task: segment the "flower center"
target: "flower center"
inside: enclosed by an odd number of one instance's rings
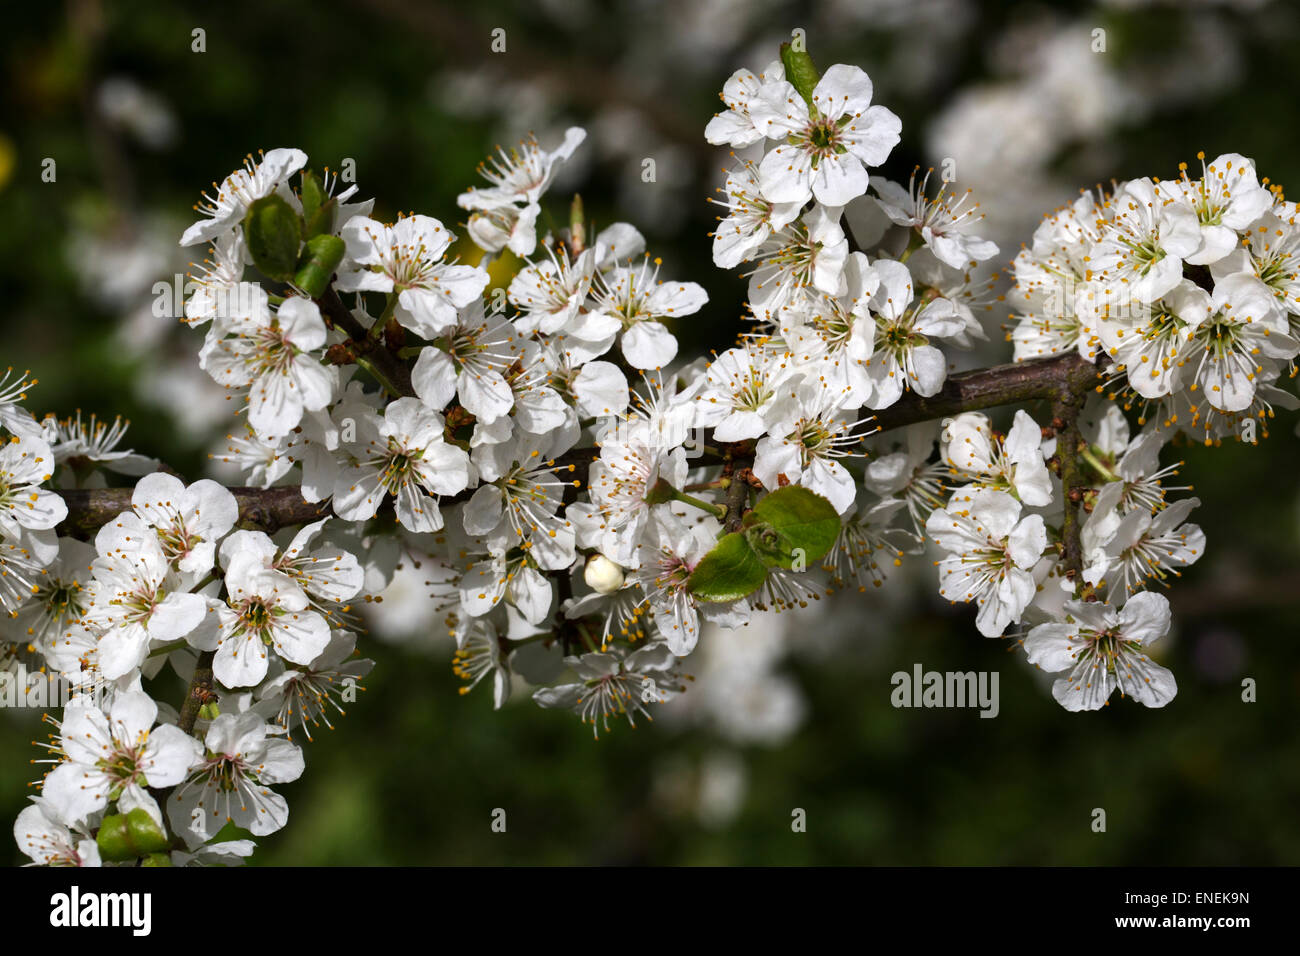
[[[390,453],[379,476],[380,484],[391,493],[396,494],[412,475],[415,463],[422,455],[421,451],[408,451],[390,444]]]

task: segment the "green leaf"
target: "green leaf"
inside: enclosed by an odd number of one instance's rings
[[[303,208],[303,238],[309,240],[317,236],[332,233],[337,201],[326,193],[319,177],[312,171],[305,171],[302,176],[302,182],[300,192]]]
[[[328,199],[319,177],[311,170],[305,170],[301,176],[300,198],[302,203],[304,220],[310,222],[315,214]]]
[[[795,50],[791,43],[785,41],[780,48],[780,58],[784,67],[787,81],[791,83],[805,100],[810,110],[814,109],[812,97],[813,92],[820,78],[817,70],[809,54],[802,50]]]
[[[758,559],[768,566],[803,569],[822,558],[834,543],[841,527],[838,513],[828,500],[803,487],[791,485],[777,490],[759,500],[752,511],[745,514],[743,535]]]
[[[305,220],[304,237],[308,239],[318,236],[332,233],[334,226],[334,221],[337,202],[334,198],[328,198],[313,215]]]
[[[332,235],[319,235],[308,240],[299,262],[294,278],[294,284],[304,291],[310,298],[317,298],[324,293],[336,268],[342,260],[345,250],[344,240]]]
[[[297,264],[301,237],[301,223],[296,213],[282,197],[273,194],[251,203],[243,225],[248,249],[257,268],[269,278],[286,281],[292,278]]]
[[[699,563],[687,581],[687,587],[700,601],[717,603],[734,601],[751,594],[763,584],[768,572],[741,533],[729,533],[722,537],[715,546]]]

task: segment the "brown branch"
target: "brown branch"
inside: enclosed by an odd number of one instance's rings
[[[730,446],[726,449],[723,470],[723,477],[728,483],[726,490],[726,513],[723,523],[726,531],[733,532],[741,530],[745,510],[749,500],[750,488],[748,480],[754,461],[754,446],[751,441]]]
[[[212,696],[212,688],[214,681],[213,664],[215,653],[211,651],[206,651],[200,654],[185,697],[180,710],[178,724],[179,728],[187,733],[192,732],[202,707]]]
[[[1072,351],[1061,355],[972,371],[951,376],[937,395],[926,398],[910,392],[894,405],[875,413],[875,420],[882,431],[978,409],[1045,399],[1051,403],[1054,429],[1058,436],[1057,453],[1052,464],[1062,480],[1063,502],[1061,561],[1067,578],[1075,582],[1078,595],[1092,600],[1091,589],[1083,586],[1080,506],[1085,485],[1079,456],[1080,434],[1077,419],[1089,391],[1096,386],[1101,369]]]
[[[1082,476],[1079,452],[1082,441],[1078,424],[1078,416],[1083,400],[1072,401],[1064,398],[1053,403],[1053,425],[1057,431],[1057,457],[1062,485],[1063,505],[1061,560],[1066,578],[1074,582],[1077,592],[1082,583],[1082,560],[1080,504],[1085,486]]]
[[[384,336],[372,336],[367,331],[345,306],[332,284],[323,296],[315,300],[327,324],[342,331],[349,336],[349,341],[343,344],[346,362],[359,364],[358,359],[371,366],[372,373],[387,387],[396,392],[398,397],[415,397],[409,366],[390,350]]]
[[[310,503],[303,500],[299,486],[284,486],[265,489],[246,487],[230,487],[239,507],[238,527],[270,533],[281,528],[315,521],[332,513],[328,502]],[[131,500],[133,489],[127,488],[57,490],[67,505],[69,515],[58,528],[62,533],[85,540],[93,536],[97,529],[132,507]]]
[[[333,514],[330,501],[314,503],[303,500],[299,486],[279,486],[265,489],[250,487],[229,487],[240,509],[237,527],[271,533],[280,529],[309,523]],[[68,507],[68,517],[58,526],[60,533],[85,540],[90,539],[100,527],[124,512],[132,509],[133,489],[128,488],[56,490]],[[555,465],[580,467],[591,462],[594,450],[586,447],[572,450],[556,458]],[[467,501],[473,494],[472,488],[458,494],[440,497],[439,504],[449,505]]]
[[[955,415],[962,412],[1042,399],[1051,401],[1072,400],[1097,383],[1098,367],[1072,352],[1066,354],[970,371],[950,376],[937,395],[925,398],[909,391],[892,406],[872,413],[880,430],[885,431],[916,423]]]
[[[1043,398],[1059,406],[1079,407],[1098,374],[1096,366],[1072,354],[989,368],[952,375],[937,395],[926,398],[910,392],[891,407],[873,413],[881,431],[968,411]],[[296,485],[264,489],[241,487],[230,488],[239,505],[239,526],[269,532],[314,521],[331,513],[329,502],[307,503]],[[92,537],[98,528],[131,507],[132,488],[59,490],[68,506],[68,516],[60,527],[63,533],[85,539]],[[725,464],[730,466],[726,524],[736,524],[747,500],[748,483],[746,471],[752,464],[752,451],[743,446],[730,448],[726,458],[717,461],[711,453],[698,461],[698,465]],[[596,452],[584,446],[557,457],[557,465],[588,466]],[[439,499],[445,506],[467,500],[472,491]]]

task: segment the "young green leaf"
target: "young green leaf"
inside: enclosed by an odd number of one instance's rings
[[[96,835],[96,842],[102,859],[113,862],[119,862],[139,858],[129,839],[126,817],[121,814],[113,814],[104,817]]]
[[[820,77],[811,57],[806,51],[793,49],[792,43],[786,42],[780,46],[780,58],[784,67],[787,81],[791,83],[804,99],[811,110],[814,108],[812,94]]]
[[[300,199],[302,203],[304,220],[310,221],[323,204],[327,201],[328,197],[325,193],[320,178],[311,170],[304,170],[301,175]]]
[[[777,490],[763,497],[745,517],[743,533],[751,549],[764,564],[788,569],[800,564],[804,567],[822,558],[834,543],[841,526],[838,513],[826,499],[803,487],[792,485]]]
[[[727,602],[737,600],[751,594],[761,586],[767,576],[767,570],[740,533],[729,533],[721,538],[711,551],[700,561],[687,581],[688,588],[699,600],[707,602]]]
[[[283,198],[274,193],[255,201],[250,205],[243,225],[248,251],[258,269],[269,278],[288,281],[293,276],[298,260],[301,231],[301,224],[297,215]]]
[[[136,806],[125,815],[130,842],[139,856],[168,849],[169,841],[166,834],[145,809]]]
[[[303,235],[307,239],[322,235],[330,234],[334,227],[334,220],[337,207],[337,200],[329,197],[315,212],[312,216],[306,218]]]
[[[313,171],[303,172],[300,193],[303,209],[303,238],[307,240],[332,232],[337,201],[326,193],[319,178]]]
[[[317,298],[324,293],[335,270],[344,257],[345,245],[344,240],[332,235],[320,235],[308,239],[294,277],[294,284],[312,298]]]

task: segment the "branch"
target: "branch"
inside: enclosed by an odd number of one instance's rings
[[[236,499],[239,509],[238,527],[270,533],[285,527],[312,522],[331,514],[329,502],[309,503],[302,498],[301,489],[295,486],[265,488],[235,487],[229,489]],[[62,533],[85,540],[92,537],[98,528],[115,518],[122,512],[132,510],[132,488],[111,488],[107,489],[88,489],[56,490],[68,506],[68,516],[58,527]]]
[[[213,667],[215,652],[207,651],[200,655],[180,710],[178,725],[180,729],[187,733],[191,733],[203,706],[212,696],[211,692],[214,680]]]
[[[311,503],[302,498],[300,486],[278,486],[265,489],[250,487],[228,487],[236,499],[239,516],[236,527],[272,533],[283,528],[310,523],[333,514],[330,501]],[[109,488],[105,489],[55,489],[67,504],[68,516],[58,527],[60,533],[84,540],[92,538],[98,529],[124,512],[132,509],[133,488]],[[579,467],[592,461],[594,451],[586,447],[572,450],[554,459],[557,465]],[[458,494],[439,498],[439,505],[450,505],[469,500],[475,489],[469,489]]]
[[[349,336],[349,341],[335,347],[343,350],[339,358],[343,362],[360,364],[373,374],[386,389],[397,393],[394,397],[415,397],[409,366],[388,348],[384,335],[370,335],[345,306],[332,284],[323,296],[315,300],[329,326],[342,331]]]
[[[978,409],[1037,400],[1051,401],[1053,428],[1058,434],[1057,454],[1052,462],[1062,481],[1063,507],[1061,558],[1066,577],[1075,583],[1078,594],[1085,599],[1093,599],[1090,588],[1083,586],[1080,505],[1084,485],[1079,457],[1080,435],[1077,419],[1089,391],[1096,386],[1101,369],[1072,351],[1061,355],[951,375],[937,395],[926,398],[910,393],[891,406],[874,414],[881,431]]]
[[[724,520],[724,528],[732,533],[741,529],[745,509],[748,504],[750,492],[749,478],[754,461],[754,447],[752,442],[734,444],[726,450],[722,476],[729,482],[726,488],[726,514]]]
[[[881,432],[921,422],[955,415],[962,412],[1041,399],[1052,401],[1074,401],[1096,383],[1100,369],[1073,351],[1065,354],[960,373],[949,377],[940,392],[927,398],[910,391],[893,405],[872,413]]]
[[[1042,399],[1077,409],[1098,376],[1098,368],[1073,353],[951,375],[938,394],[925,398],[909,392],[892,406],[873,413],[881,431],[988,407]],[[239,506],[239,527],[269,532],[314,521],[331,514],[329,502],[308,503],[295,485],[267,488],[231,487]],[[58,490],[68,506],[68,518],[59,526],[63,533],[88,540],[99,527],[131,508],[132,488]],[[722,460],[709,453],[698,465],[729,464],[733,488],[729,488],[727,525],[737,525],[746,501],[748,488],[747,470],[752,464],[752,451],[737,445]],[[557,457],[556,464],[581,467],[590,463],[596,452],[584,446]],[[440,499],[440,504],[451,505],[469,499],[471,491]],[[1072,422],[1072,413],[1057,416]],[[393,355],[382,348],[381,354]]]
[[[1077,589],[1081,583],[1082,564],[1081,529],[1079,507],[1082,497],[1082,483],[1079,450],[1081,441],[1077,418],[1079,406],[1064,401],[1053,405],[1054,425],[1064,426],[1058,428],[1057,451],[1063,498],[1063,512],[1061,554],[1065,577],[1075,583]]]
[[[1058,433],[1056,454],[1062,486],[1063,506],[1061,557],[1065,577],[1074,583],[1076,596],[1095,601],[1093,589],[1082,580],[1083,556],[1080,536],[1082,524],[1080,510],[1086,483],[1083,479],[1080,453],[1084,444],[1079,430],[1078,417],[1086,398],[1086,382],[1071,380],[1068,387],[1052,402],[1052,426]]]

